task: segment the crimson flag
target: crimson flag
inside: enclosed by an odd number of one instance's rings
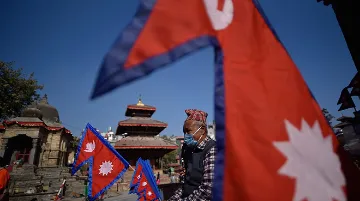
[[[215,51],[215,111],[217,151],[215,173],[215,181],[213,185],[213,200],[242,200],[253,201],[266,200],[289,201],[314,200],[329,201],[334,200],[343,201],[347,199],[343,188],[353,183],[346,181],[341,168],[347,171],[346,166],[342,166],[339,159],[339,146],[333,133],[299,71],[270,24],[257,0],[141,0],[140,6],[131,23],[127,26],[105,57],[97,78],[92,98],[100,97],[118,87],[140,78],[197,50],[206,47],[213,47]],[[349,196],[354,195],[354,191],[348,191]],[[348,159],[344,160],[347,164],[351,164]]]
[[[339,107],[338,111],[346,110],[344,109],[354,108],[355,106],[355,105],[352,99],[347,87],[343,89],[341,93],[340,97],[337,104],[341,104],[340,109]]]
[[[132,180],[130,184],[130,189],[129,194],[134,193],[138,194],[138,200],[155,201],[157,201],[161,199],[160,197],[160,193],[156,184],[152,169],[151,168],[150,162],[147,160],[143,160],[139,158],[136,165],[136,168],[134,172]]]
[[[354,87],[353,87],[350,93],[351,96],[359,96],[360,98],[360,88]]]
[[[138,185],[140,180],[142,176],[142,172],[143,168],[142,163],[139,162],[139,159],[136,164],[136,167],[132,177],[132,180],[130,182],[130,189],[129,193],[136,193],[137,191]]]
[[[124,159],[121,156],[89,123],[87,125],[82,135],[82,137],[79,143],[72,170],[72,174],[75,174],[76,171],[80,169],[82,165],[89,164],[88,187],[88,197],[90,201],[94,200],[102,194],[116,182],[125,173],[129,166],[129,163]]]

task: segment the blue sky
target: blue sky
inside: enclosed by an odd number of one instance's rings
[[[126,106],[137,102],[137,98],[141,93],[144,103],[157,107],[157,111],[152,118],[167,122],[169,126],[162,134],[182,135],[182,126],[185,116],[184,109],[191,108],[197,108],[209,112],[209,122],[214,118],[213,109],[213,87],[214,83],[213,62],[213,51],[209,48],[198,52],[166,68],[160,70],[147,77],[116,90],[111,93],[93,101],[89,100],[99,67],[103,57],[118,35],[131,19],[138,5],[138,0],[109,0],[105,1],[87,0],[72,1],[68,0],[57,1],[36,0],[32,1],[0,1],[0,22],[1,26],[0,39],[0,60],[9,61],[15,61],[17,67],[23,67],[26,74],[34,72],[36,77],[45,87],[41,93],[48,95],[50,104],[58,108],[61,121],[77,136],[88,121],[103,132],[109,125],[116,129],[118,121],[125,119]],[[270,21],[310,87],[321,106],[327,108],[335,116],[340,116],[336,103],[341,91],[350,81],[355,74],[356,70],[333,11],[331,7],[326,7],[314,0],[307,1],[289,0],[259,0]],[[196,85],[186,80],[197,79]],[[351,110],[342,113],[351,115]]]

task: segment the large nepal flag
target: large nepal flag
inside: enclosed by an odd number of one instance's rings
[[[345,154],[338,154],[343,151],[339,146],[333,133],[295,64],[285,49],[263,12],[258,0],[142,0],[134,18],[119,37],[104,58],[92,96],[96,98],[118,87],[149,74],[153,71],[201,48],[212,46],[215,51],[215,113],[217,150],[213,196],[213,200],[242,200],[253,201],[266,200],[289,201],[318,201],[347,200],[343,188],[347,187],[348,199],[360,200],[359,192],[350,188],[360,180],[354,166]],[[347,175],[352,172],[352,178]]]
[[[90,201],[94,200],[102,194],[116,182],[125,173],[129,166],[128,162],[124,159],[121,156],[89,123],[85,129],[80,140],[75,157],[75,159],[72,170],[72,174],[75,174],[76,171],[80,169],[83,165],[88,164],[89,168],[88,183],[88,197]]]

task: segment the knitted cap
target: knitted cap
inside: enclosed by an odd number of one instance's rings
[[[192,120],[199,121],[206,124],[206,122],[208,114],[205,112],[200,110],[194,109],[189,109],[185,110],[185,112],[187,115],[188,116],[186,120]]]

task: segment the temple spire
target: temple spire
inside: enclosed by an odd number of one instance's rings
[[[141,93],[139,96],[138,103],[135,105],[140,106],[144,106],[144,105],[141,98]]]
[[[48,104],[48,99],[47,94],[44,94],[44,95],[40,101],[40,103],[47,104]]]

